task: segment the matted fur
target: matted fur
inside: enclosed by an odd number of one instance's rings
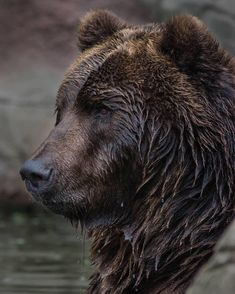
[[[78,41],[82,54],[69,69],[58,93],[57,103],[58,115],[55,129],[35,154],[34,158],[53,158],[53,165],[58,173],[52,190],[37,196],[44,204],[74,221],[80,221],[87,229],[92,240],[92,259],[96,267],[88,292],[93,294],[120,293],[184,293],[193,276],[212,254],[214,245],[226,227],[234,219],[234,149],[235,129],[234,120],[235,64],[233,58],[224,51],[199,20],[191,16],[175,17],[166,23],[141,26],[131,26],[106,11],[97,11],[88,14],[81,22],[78,34]]]
[[[146,112],[143,118],[142,140],[139,144],[139,151],[143,156],[144,165],[143,180],[136,193],[133,205],[131,220],[122,233],[114,227],[92,231],[91,235],[93,240],[92,255],[99,273],[95,275],[89,293],[130,293],[134,292],[145,293],[182,293],[200,266],[210,257],[214,245],[221,233],[234,216],[234,90],[234,62],[212,37],[203,24],[193,16],[177,17],[158,27],[147,28],[146,31],[160,30],[160,44],[155,44],[161,51],[172,58],[180,72],[187,74],[185,83],[179,84],[182,79],[172,68],[169,77],[162,76],[163,95],[167,95],[172,104],[161,106],[166,113],[160,113],[161,101]],[[160,90],[154,87],[160,80],[157,72],[154,80],[149,81],[151,95]],[[173,121],[162,121],[164,116],[173,117]],[[130,234],[129,238],[124,236]]]

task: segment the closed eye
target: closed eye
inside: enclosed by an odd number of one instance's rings
[[[106,108],[102,108],[100,112],[101,115],[107,115],[109,112],[110,111]]]
[[[55,126],[57,126],[61,120],[61,112],[59,108],[57,106],[55,110],[56,119]]]
[[[96,106],[93,110],[93,112],[96,118],[105,118],[109,116],[110,114],[111,116],[112,110],[110,108],[104,105],[100,105]]]

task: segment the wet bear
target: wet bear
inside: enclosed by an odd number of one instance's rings
[[[57,118],[55,126],[48,137],[21,169],[21,175],[33,196],[55,212],[63,215],[75,222],[79,221],[92,239],[92,259],[96,266],[96,272],[92,278],[88,293],[183,293],[198,270],[212,254],[214,245],[225,228],[234,219],[234,143],[235,133],[234,118],[235,64],[233,58],[225,51],[197,18],[190,16],[173,17],[169,22],[142,26],[132,26],[107,11],[95,11],[87,14],[80,23],[78,33],[79,56],[68,70],[58,92],[56,103]]]

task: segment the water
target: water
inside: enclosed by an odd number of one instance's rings
[[[26,213],[15,211],[6,213],[0,212],[0,293],[3,294],[37,294],[50,294],[54,293],[61,294],[85,293],[85,290],[88,284],[88,278],[91,274],[92,270],[88,257],[89,251],[89,246],[88,241],[84,241],[84,237],[63,218],[52,214],[48,212]]]

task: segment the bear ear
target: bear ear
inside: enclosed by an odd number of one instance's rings
[[[125,22],[110,12],[105,10],[96,10],[87,13],[80,22],[78,30],[78,46],[82,51],[91,47],[103,41],[110,36],[111,36],[118,31],[126,27]]]
[[[179,16],[173,18],[164,25],[163,26],[163,33],[160,48],[161,46],[161,51],[171,57],[171,58],[181,70],[189,73],[195,73],[202,66],[215,66],[217,61],[221,63],[223,58],[224,52],[220,47],[218,43],[208,31],[207,27],[197,18],[189,15]]]

